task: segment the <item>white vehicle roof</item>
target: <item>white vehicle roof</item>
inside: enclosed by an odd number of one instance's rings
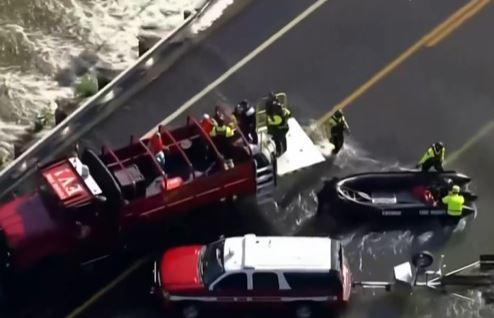
[[[241,237],[226,238],[224,246],[224,265],[225,271],[237,271],[245,269],[282,271],[303,271],[307,272],[314,271],[325,271],[331,269],[332,253],[331,239],[326,237],[258,237],[252,234]]]

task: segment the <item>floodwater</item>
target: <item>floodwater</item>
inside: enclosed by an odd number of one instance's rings
[[[73,85],[89,69],[101,70],[108,75],[113,75],[129,66],[138,56],[138,35],[153,34],[164,36],[170,32],[183,21],[183,12],[194,8],[199,1],[194,0],[15,0],[2,0],[0,4],[0,157],[12,158],[14,152],[13,143],[19,140],[33,124],[37,116],[47,111],[52,113],[56,107],[56,100],[74,98]]]

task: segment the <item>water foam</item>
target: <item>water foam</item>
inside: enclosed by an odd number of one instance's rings
[[[7,1],[0,5],[0,38],[1,42],[0,51],[0,157],[13,155],[12,143],[19,139],[32,124],[36,116],[44,109],[54,109],[56,99],[73,97],[73,92],[70,87],[76,77],[92,66],[118,71],[125,69],[138,57],[138,35],[143,29],[152,30],[163,37],[183,21],[183,11],[193,9],[204,0],[113,0],[101,1],[53,0],[24,2],[20,1]],[[62,84],[61,76],[65,79]]]

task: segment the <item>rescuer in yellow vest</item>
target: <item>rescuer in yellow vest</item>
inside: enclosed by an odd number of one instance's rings
[[[279,157],[287,150],[287,146],[286,135],[289,130],[288,120],[292,113],[285,107],[274,93],[270,93],[266,102],[266,106],[267,124],[268,132],[272,137],[276,147],[276,156]]]
[[[446,206],[447,204],[447,211],[448,215],[452,216],[459,217],[462,215],[463,206],[464,202],[464,198],[460,193],[460,188],[458,185],[454,185],[451,192],[441,200]]]
[[[430,168],[433,167],[439,172],[444,172],[443,165],[445,154],[445,148],[442,142],[437,142],[430,146],[417,164],[417,168],[421,167],[422,171],[425,172],[429,171]]]
[[[218,122],[217,120],[217,124],[213,126],[213,127],[210,132],[210,136],[214,138],[218,137],[219,138],[230,138],[234,136],[234,129],[230,126],[225,124],[224,121]]]
[[[213,139],[218,149],[223,155],[227,159],[232,158],[233,150],[233,138],[235,135],[235,129],[225,123],[224,116],[217,113],[214,117],[215,121],[214,120],[214,125],[210,131],[210,135]]]

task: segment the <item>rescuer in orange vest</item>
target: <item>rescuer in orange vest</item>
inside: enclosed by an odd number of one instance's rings
[[[163,143],[160,132],[157,132],[150,138],[148,147],[155,157],[156,161],[162,166],[163,170],[165,166],[165,153],[168,149]]]

